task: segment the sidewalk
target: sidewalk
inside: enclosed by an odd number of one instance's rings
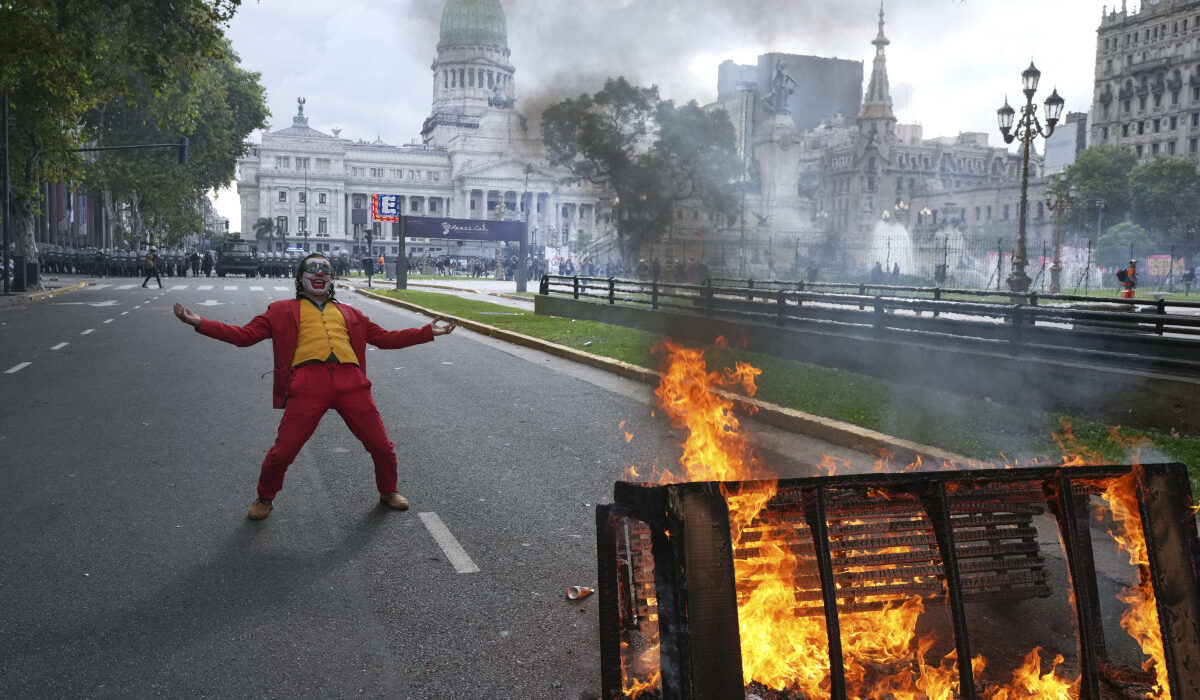
[[[85,279],[64,276],[60,278],[43,278],[41,289],[21,292],[11,292],[7,295],[0,292],[0,309],[26,304],[50,298],[60,294],[84,288],[89,284]]]

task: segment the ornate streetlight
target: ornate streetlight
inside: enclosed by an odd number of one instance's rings
[[[1046,206],[1056,214],[1056,222],[1054,242],[1054,255],[1051,272],[1050,292],[1056,294],[1061,292],[1060,280],[1062,267],[1061,260],[1061,220],[1063,211],[1070,202],[1077,197],[1077,188],[1065,186],[1065,180],[1060,173],[1046,192]]]
[[[1048,138],[1053,132],[1065,103],[1055,90],[1045,102],[1045,130],[1038,120],[1033,103],[1033,97],[1037,89],[1040,73],[1032,63],[1022,74],[1023,91],[1027,99],[1026,104],[1022,107],[1020,119],[1014,127],[1015,110],[1006,102],[997,112],[1000,132],[1007,144],[1019,139],[1023,145],[1021,187],[1018,224],[1018,239],[1012,262],[1012,271],[1007,280],[1010,290],[1016,294],[1023,294],[1028,291],[1031,281],[1025,271],[1027,261],[1026,238],[1026,223],[1028,200],[1029,157],[1032,143],[1036,137]]]

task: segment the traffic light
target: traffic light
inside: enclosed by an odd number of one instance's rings
[[[190,161],[190,138],[185,136],[180,139],[179,148],[178,161],[180,165],[188,165]]]

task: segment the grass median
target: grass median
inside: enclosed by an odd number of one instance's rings
[[[1055,438],[1065,439],[1070,452],[1096,454],[1116,464],[1128,461],[1130,444],[1143,440],[1142,461],[1179,461],[1188,465],[1194,482],[1200,475],[1200,436],[1178,436],[1111,426],[1062,414],[1034,411],[930,389],[896,384],[875,377],[793,361],[746,350],[712,348],[708,353],[710,369],[741,361],[763,370],[757,381],[759,400],[844,422],[981,460],[1025,461],[1036,458],[1053,462],[1064,453]],[[410,290],[387,290],[380,293],[445,314],[482,323],[650,369],[658,369],[659,357],[653,351],[663,338],[647,332],[599,322],[540,315],[529,309],[521,309],[439,293]],[[1153,445],[1154,451],[1145,450],[1145,440]]]

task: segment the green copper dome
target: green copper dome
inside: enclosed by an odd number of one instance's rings
[[[505,15],[499,0],[447,0],[441,21],[439,46],[487,44],[507,48],[507,31]]]

